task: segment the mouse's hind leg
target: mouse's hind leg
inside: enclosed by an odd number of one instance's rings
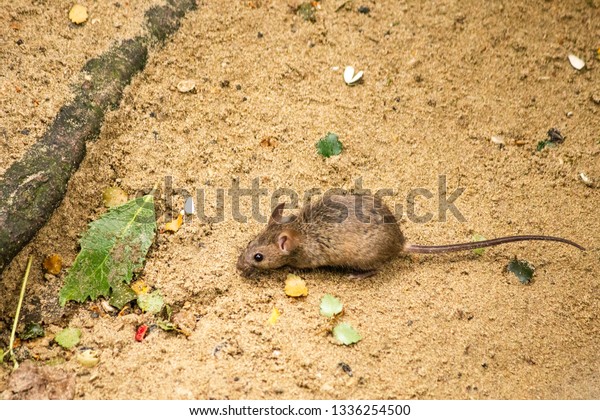
[[[371,277],[377,274],[377,270],[371,270],[367,271],[355,271],[348,275],[349,280],[350,279],[363,279]]]

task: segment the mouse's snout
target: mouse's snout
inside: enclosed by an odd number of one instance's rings
[[[240,255],[237,261],[236,267],[239,272],[245,277],[251,277],[252,275],[255,271],[254,267],[253,267],[247,263],[245,256],[245,251],[240,254]]]

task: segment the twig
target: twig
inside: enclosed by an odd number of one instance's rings
[[[9,351],[10,357],[13,362],[13,370],[17,369],[19,365],[14,354],[13,348],[16,332],[17,327],[21,309],[24,298],[26,287],[27,282],[29,275],[32,262],[32,258],[30,255],[27,266],[25,274],[23,278],[21,290],[20,295],[12,328],[9,345]]]

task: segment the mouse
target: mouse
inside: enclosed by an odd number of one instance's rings
[[[419,245],[407,243],[394,215],[378,196],[350,194],[347,195],[327,195],[307,204],[296,214],[284,216],[285,203],[278,204],[273,210],[266,227],[255,239],[251,240],[238,258],[237,268],[244,277],[251,277],[260,272],[286,266],[301,269],[309,269],[321,267],[338,267],[350,271],[353,278],[365,278],[374,275],[383,264],[400,255],[417,253],[435,254],[462,251],[489,247],[517,241],[550,241],[559,242],[573,246],[581,250],[586,249],[571,240],[558,237],[538,235],[509,236],[472,242],[444,245]]]

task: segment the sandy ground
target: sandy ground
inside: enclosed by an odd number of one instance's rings
[[[169,43],[152,53],[147,68],[127,90],[120,108],[108,114],[100,139],[88,147],[88,156],[70,182],[67,196],[48,223],[2,275],[0,286],[0,346],[6,348],[21,278],[29,254],[35,257],[23,318],[44,323],[47,337],[23,343],[16,353],[74,378],[73,390],[58,397],[88,399],[217,398],[242,399],[405,399],[563,399],[600,398],[600,217],[600,189],[585,186],[578,173],[600,180],[599,86],[600,4],[596,1],[475,2],[323,1],[313,24],[293,14],[294,1],[202,1]],[[225,220],[216,224],[190,219],[175,235],[159,233],[141,278],[162,293],[176,311],[193,320],[195,330],[189,337],[154,329],[141,344],[133,340],[136,326],[154,319],[136,312],[120,317],[97,315],[95,303],[58,307],[57,297],[64,275],[44,278],[40,263],[47,254],[60,253],[69,267],[78,252],[77,240],[89,222],[103,213],[102,189],[117,184],[133,196],[159,182],[162,190],[157,202],[161,226],[181,209],[185,191],[205,191],[208,215],[216,213],[216,190],[230,188],[235,177],[247,188],[256,177],[270,193],[285,186],[301,194],[312,188],[353,188],[358,177],[367,189],[394,189],[387,204],[407,206],[407,197],[413,188],[428,188],[434,197],[417,199],[417,213],[432,212],[432,221],[420,224],[405,216],[400,225],[411,243],[436,244],[470,241],[475,233],[489,238],[511,234],[546,234],[570,238],[589,248],[586,252],[554,243],[520,243],[487,250],[481,257],[471,253],[398,259],[386,265],[375,278],[349,281],[345,273],[332,270],[294,271],[306,280],[310,294],[295,300],[284,295],[285,268],[250,281],[236,273],[235,260],[248,241],[265,226],[253,219],[243,224],[232,219],[230,198],[225,195]],[[32,145],[70,95],[69,86],[86,60],[107,49],[113,42],[139,33],[148,1],[89,2],[90,22],[77,28],[67,22],[69,1],[2,1],[0,35],[0,174]],[[343,319],[358,328],[364,340],[350,347],[339,346],[326,332],[327,322],[319,313],[319,302],[325,292],[338,296],[347,306]],[[446,176],[449,196],[457,187],[465,190],[455,203],[465,219],[462,223],[449,213],[445,222],[438,213],[438,177]],[[345,147],[342,155],[325,160],[315,152],[315,142],[329,131],[337,133]],[[513,256],[530,261],[537,269],[533,283],[524,286],[504,268]],[[67,325],[83,329],[82,342],[74,351],[64,351],[51,341],[55,333]],[[100,351],[101,364],[91,369],[80,366],[73,356],[83,347]],[[536,152],[536,144],[555,126],[567,139],[556,148]],[[348,64],[366,72],[361,85],[345,86],[341,71]],[[175,85],[186,78],[196,80],[196,94],[180,94]],[[10,397],[8,364],[0,369],[0,392]],[[587,68],[577,72],[566,59],[570,52],[586,60]],[[171,177],[175,191],[171,206],[164,196],[165,177]],[[274,305],[283,312],[276,326],[266,324]],[[270,210],[270,196],[260,201],[263,214]],[[242,212],[250,214],[250,199],[242,199]],[[491,136],[502,136],[504,148],[490,141]],[[369,6],[369,14],[357,13],[358,6]],[[352,375],[342,370],[340,362],[349,365]]]

